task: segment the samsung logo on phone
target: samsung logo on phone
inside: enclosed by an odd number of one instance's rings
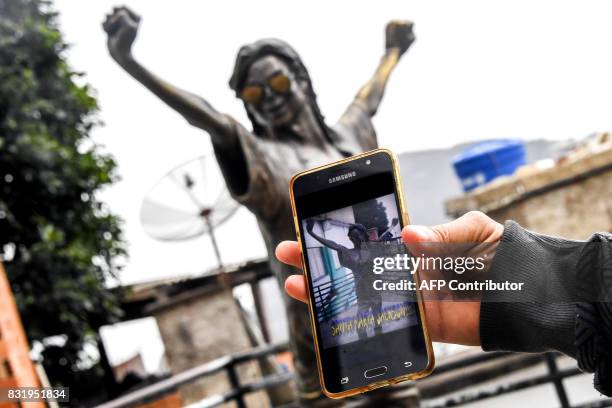
[[[356,172],[354,171],[347,173],[333,177],[332,177],[328,179],[329,183],[329,184],[343,180],[345,180],[356,176]]]

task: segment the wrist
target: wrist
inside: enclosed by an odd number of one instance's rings
[[[392,47],[386,48],[385,53],[383,56],[383,59],[387,59],[398,60],[399,58],[402,54],[401,50],[399,46],[394,46]]]
[[[126,69],[134,65],[135,60],[134,59],[131,52],[124,53],[112,52],[111,51],[111,55],[116,62],[121,66]]]

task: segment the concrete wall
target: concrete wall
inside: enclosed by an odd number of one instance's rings
[[[169,368],[175,374],[224,356],[246,350],[251,348],[237,308],[235,304],[230,290],[219,290],[206,293],[154,310],[153,314],[157,321],[164,344]],[[226,393],[230,388],[229,381],[223,372],[181,388],[181,399],[186,405],[211,395]],[[242,381],[252,380],[260,376],[258,366],[254,363],[241,365],[239,375]],[[256,393],[250,399],[255,399],[262,406],[269,405],[264,393]]]
[[[453,217],[445,214],[444,203],[449,199],[463,194],[462,188],[452,166],[453,157],[476,142],[462,144],[446,149],[437,149],[402,153],[398,155],[403,185],[404,196],[412,224],[433,225],[450,221]],[[568,141],[531,140],[525,142],[528,162],[549,158],[557,158],[559,155],[558,151],[562,149],[567,145]]]
[[[494,182],[470,194],[447,201],[446,206],[447,211],[451,216],[456,217],[470,210],[481,210],[499,222],[511,219],[516,221],[526,228],[541,233],[582,240],[586,239],[595,231],[612,231],[612,148],[603,149],[563,162],[550,169],[515,176],[498,182]]]
[[[612,231],[612,171],[608,171],[601,174],[577,181],[562,187],[554,189],[502,208],[487,212],[490,216],[500,222],[511,219],[516,221],[526,228],[541,233],[582,240],[587,239],[593,232],[602,231]]]

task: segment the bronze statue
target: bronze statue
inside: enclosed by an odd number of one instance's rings
[[[371,119],[378,109],[388,78],[399,59],[414,41],[411,22],[391,21],[386,28],[386,48],[375,74],[360,90],[334,127],[327,125],[319,109],[309,75],[298,54],[286,43],[277,39],[264,39],[242,47],[239,51],[229,85],[243,102],[252,126],[250,131],[233,118],[218,111],[205,99],[169,84],[156,76],[134,59],[131,48],[137,34],[140,17],[126,7],[119,7],[107,16],[103,26],[108,35],[108,48],[112,57],[132,76],[185,118],[191,124],[202,129],[210,135],[217,159],[232,196],[255,214],[269,254],[273,254],[279,241],[295,239],[289,200],[288,180],[296,172],[378,147]],[[290,340],[296,364],[299,398],[306,404],[321,397],[307,309],[303,304],[284,296],[289,320]],[[270,255],[270,264],[282,288],[286,276],[296,272]]]
[[[353,243],[353,248],[348,248],[332,240],[321,237],[314,230],[314,219],[308,219],[306,229],[309,235],[326,247],[337,252],[339,262],[341,266],[351,271],[355,281],[355,290],[357,302],[357,312],[355,317],[366,315],[371,311],[372,315],[376,316],[382,311],[382,299],[381,292],[373,289],[373,280],[379,278],[372,273],[372,260],[378,254],[366,245],[370,240],[365,226],[361,224],[353,224],[348,229],[348,238]],[[363,327],[357,330],[358,338],[363,339],[368,338],[367,329]],[[373,330],[377,334],[382,334],[382,326],[376,325]],[[329,295],[333,295],[333,285]]]

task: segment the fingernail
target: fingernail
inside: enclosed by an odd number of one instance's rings
[[[406,226],[404,230],[407,232],[410,232],[418,237],[418,240],[422,242],[426,242],[433,239],[433,235],[432,234],[431,229],[425,226],[415,225],[408,225],[410,226]]]

